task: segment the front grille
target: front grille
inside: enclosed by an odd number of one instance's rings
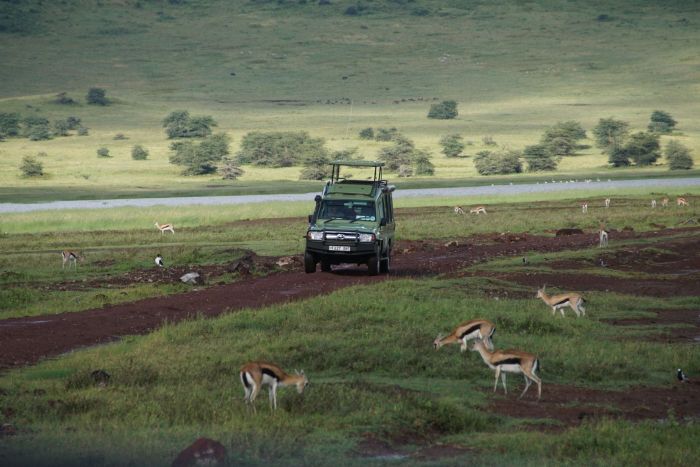
[[[360,235],[355,232],[326,232],[325,237],[326,241],[330,241],[336,243],[356,243]]]

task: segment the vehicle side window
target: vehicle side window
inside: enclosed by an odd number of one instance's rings
[[[386,195],[387,215],[387,223],[392,223],[394,219],[393,214],[393,201],[391,196],[390,195]]]
[[[384,202],[384,198],[383,196],[379,198],[377,205],[377,219],[380,220],[385,217],[385,215],[386,211]]]

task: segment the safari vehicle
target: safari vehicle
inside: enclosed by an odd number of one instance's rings
[[[346,263],[367,264],[370,276],[389,272],[395,229],[392,195],[395,188],[382,179],[382,171],[383,163],[370,161],[333,161],[331,179],[326,183],[321,194],[315,197],[316,206],[313,214],[309,216],[309,226],[306,236],[304,263],[305,273],[314,273],[319,262],[323,272],[330,272],[333,265]],[[341,167],[368,172],[373,169],[374,175],[364,180],[340,176]]]

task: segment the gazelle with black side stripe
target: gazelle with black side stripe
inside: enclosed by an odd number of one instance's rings
[[[562,316],[564,316],[564,312],[563,308],[567,307],[571,307],[578,317],[587,313],[583,305],[585,302],[584,298],[579,293],[569,293],[553,295],[551,296],[546,293],[544,285],[543,288],[538,290],[536,297],[541,299],[552,308],[553,316],[558,308]]]
[[[467,348],[467,342],[472,339],[483,339],[489,348],[493,350],[493,345],[491,338],[495,330],[495,325],[490,321],[483,319],[476,319],[461,323],[453,330],[451,334],[445,337],[438,335],[434,342],[435,351],[446,344],[460,343],[460,349],[463,353]]]
[[[532,382],[536,382],[538,389],[538,401],[541,397],[542,381],[535,373],[539,368],[539,359],[533,354],[517,350],[493,351],[489,350],[481,339],[474,340],[472,350],[480,353],[483,360],[491,369],[495,370],[495,377],[494,392],[496,392],[498,384],[499,376],[501,378],[505,393],[507,394],[506,379],[506,373],[524,374],[525,382],[525,388],[519,397],[522,398],[530,386]]]
[[[241,367],[240,372],[240,378],[244,388],[245,394],[244,399],[246,403],[252,405],[254,411],[255,409],[254,402],[263,385],[269,385],[269,399],[271,409],[276,410],[277,406],[276,397],[276,393],[277,387],[296,386],[298,392],[301,394],[309,383],[305,375],[303,370],[292,375],[288,374],[278,366],[274,364],[265,362],[249,362]]]

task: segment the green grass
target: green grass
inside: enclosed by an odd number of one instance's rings
[[[549,311],[534,299],[497,301],[466,292],[475,288],[471,278],[446,282],[439,280],[404,280],[345,290],[303,302],[256,311],[244,311],[211,320],[196,320],[166,327],[150,335],[79,352],[23,370],[12,371],[0,378],[3,409],[12,408],[18,436],[0,441],[8,463],[43,465],[55,461],[71,463],[88,458],[97,466],[134,462],[168,465],[180,448],[199,435],[214,437],[227,445],[230,463],[328,463],[343,457],[351,464],[364,462],[352,456],[354,446],[364,434],[383,439],[457,441],[476,450],[468,456],[481,464],[499,458],[506,462],[583,462],[595,456],[598,463],[641,462],[649,451],[658,459],[675,462],[679,446],[689,455],[698,448],[690,441],[698,429],[692,424],[679,426],[675,419],[656,425],[602,421],[556,435],[526,434],[510,422],[483,409],[493,376],[474,353],[460,354],[455,347],[432,351],[432,338],[462,320],[482,316],[498,323],[497,346],[525,348],[538,354],[543,364],[544,392],[550,383],[569,384],[598,389],[623,389],[638,385],[669,386],[673,376],[668,369],[678,366],[697,372],[698,350],[695,346],[659,344],[624,338],[626,332],[597,322],[613,309],[634,311],[630,297],[598,295],[592,298],[590,319],[552,319]],[[263,396],[256,417],[246,413],[237,376],[238,366],[250,359],[270,359],[289,369],[304,368],[312,384],[302,397],[290,390],[280,392],[280,411],[269,415]],[[95,388],[88,373],[101,367],[113,374],[111,383],[106,389]],[[488,442],[510,448],[526,442],[528,449],[507,452],[496,458]],[[674,443],[635,450],[631,447],[674,436]],[[666,300],[636,299],[645,308],[662,306]],[[549,449],[558,441],[579,449]],[[511,390],[522,382],[511,377]]]
[[[1,70],[0,112],[44,115],[53,119],[76,115],[91,129],[88,137],[71,136],[46,142],[11,139],[0,144],[0,197],[15,200],[26,190],[36,199],[148,193],[200,193],[256,190],[256,183],[283,179],[292,189],[300,168],[270,169],[248,167],[240,182],[224,183],[215,177],[184,177],[168,162],[169,144],[159,123],[170,111],[188,108],[193,115],[212,115],[229,136],[235,153],[243,135],[251,130],[304,130],[326,139],[331,150],[357,147],[364,158],[373,159],[383,144],[358,140],[358,131],[365,127],[396,127],[432,153],[438,179],[475,177],[471,157],[449,159],[440,154],[439,138],[446,133],[461,133],[469,143],[465,154],[472,156],[484,148],[482,137],[491,135],[498,144],[517,148],[536,143],[545,128],[560,120],[579,120],[589,132],[599,119],[613,116],[629,121],[634,131],[645,129],[652,110],[668,110],[679,123],[675,138],[700,154],[700,122],[696,110],[698,50],[697,9],[684,2],[623,1],[610,4],[567,2],[563,0],[476,2],[453,1],[371,2],[369,14],[353,18],[342,13],[356,1],[340,0],[328,6],[298,3],[199,1],[177,5],[143,2],[139,5],[88,1],[63,5],[29,0],[19,6],[8,4],[5,10],[36,10],[21,34],[0,33],[4,65]],[[661,169],[608,170],[606,158],[593,146],[561,162],[561,174],[621,173],[643,176]],[[62,90],[81,103],[90,86],[103,86],[115,103],[107,107],[56,105],[50,101]],[[460,115],[453,121],[430,120],[425,117],[433,98],[458,100]],[[46,152],[42,161],[48,176],[37,180],[19,178],[18,165],[23,156]],[[148,161],[132,161],[129,150],[138,143],[151,151]],[[110,148],[111,159],[97,159],[96,149],[103,146]],[[346,96],[354,105],[325,104]],[[129,140],[113,141],[116,133],[124,133]],[[424,7],[427,16],[413,14]],[[597,20],[604,13],[610,21]]]

